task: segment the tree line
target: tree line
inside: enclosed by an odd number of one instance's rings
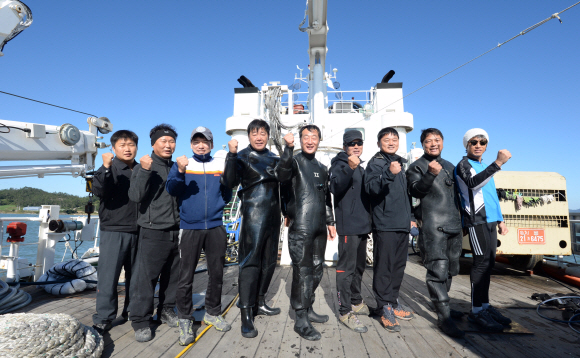
[[[69,213],[84,212],[84,208],[88,201],[88,196],[82,197],[61,192],[54,193],[50,193],[40,189],[28,187],[18,189],[13,188],[0,190],[0,206],[13,205],[21,208],[28,206],[55,205],[59,205],[62,211]],[[95,206],[95,212],[98,208],[99,200],[97,197],[93,197],[93,202]]]

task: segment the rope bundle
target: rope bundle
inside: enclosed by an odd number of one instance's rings
[[[75,259],[53,265],[54,266],[39,278],[38,282],[70,280],[70,282],[44,285],[44,289],[49,293],[54,295],[71,294],[85,290],[87,288],[95,288],[96,284],[88,283],[84,280],[97,281],[97,273],[95,267],[84,261]]]
[[[104,342],[102,337],[94,328],[83,325],[75,318],[66,314],[39,314],[19,313],[0,316],[0,356],[19,357],[33,357],[37,356],[48,357],[75,357],[79,358],[100,357],[104,347]]]

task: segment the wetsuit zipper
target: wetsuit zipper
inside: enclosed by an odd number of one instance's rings
[[[205,228],[207,231],[207,180],[205,168],[205,162],[203,162],[202,165],[203,165],[204,177],[204,184],[205,202]]]

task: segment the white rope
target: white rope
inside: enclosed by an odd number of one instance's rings
[[[288,131],[291,131],[303,124],[300,124],[289,126],[282,123],[280,114],[282,108],[281,104],[282,92],[280,87],[271,87],[265,94],[265,105],[266,107],[271,129],[270,131],[271,137],[280,155],[283,150],[284,141],[281,134],[281,129],[284,129]],[[289,111],[294,109],[288,108]]]
[[[516,35],[509,39],[501,43],[499,43],[494,47],[474,58],[459,66],[439,77],[404,96],[397,100],[376,111],[378,112],[389,107],[394,104],[413,94],[450,74],[487,54],[494,50],[527,33],[533,30],[551,20],[557,18],[562,24],[562,21],[559,16],[559,15],[572,8],[580,4],[580,1],[557,13],[553,14],[549,17],[525,29]],[[351,124],[346,127],[350,127],[364,120],[365,119],[361,119]],[[334,136],[343,133],[337,133],[329,137],[330,138]]]
[[[17,314],[7,314],[0,317],[0,356],[17,357],[58,357],[97,358],[101,356],[104,346],[103,338],[94,328],[83,325],[75,318],[66,314],[41,314],[19,313]]]

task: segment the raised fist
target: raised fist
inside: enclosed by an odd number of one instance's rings
[[[352,155],[348,157],[348,164],[350,168],[354,170],[360,163],[360,159],[359,157],[355,155]]]
[[[294,137],[293,133],[289,132],[291,133],[287,133],[283,138],[285,141],[287,146],[290,147],[294,147]]]
[[[114,157],[114,154],[112,153],[103,153],[102,156],[103,162],[103,166],[106,168],[110,168],[112,164],[112,161]]]
[[[187,164],[188,166],[189,161],[188,157],[184,155],[179,157],[176,160],[177,166],[178,164],[178,169],[179,173],[185,173],[186,169]]]
[[[390,170],[392,174],[396,175],[401,172],[401,165],[398,161],[394,161],[392,162],[391,163],[389,169]]]
[[[144,170],[150,170],[153,161],[151,157],[148,155],[144,155],[144,156],[140,158],[140,162],[141,166]]]
[[[434,160],[430,162],[428,166],[428,171],[437,176],[440,172],[442,170],[442,166],[435,160]]]
[[[500,167],[504,164],[511,158],[511,154],[508,150],[504,149],[503,149],[499,151],[498,152],[496,162]]]
[[[238,141],[235,139],[233,139],[228,142],[229,152],[233,154],[237,153],[238,149]]]

